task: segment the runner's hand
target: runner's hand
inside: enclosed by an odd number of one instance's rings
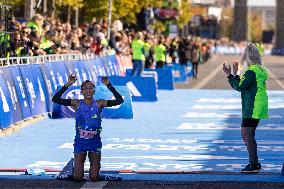
[[[68,81],[66,85],[68,87],[75,83],[77,79],[76,76],[77,75],[72,74],[68,77]]]
[[[103,84],[104,83],[106,85],[108,85],[110,83],[108,77],[103,76],[101,80]]]

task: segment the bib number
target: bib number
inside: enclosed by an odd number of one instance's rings
[[[81,138],[85,139],[89,139],[94,138],[94,137],[97,133],[97,131],[89,131],[80,129],[79,131],[80,137]]]

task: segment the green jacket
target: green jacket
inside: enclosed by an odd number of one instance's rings
[[[268,78],[268,73],[266,69],[258,65],[251,65],[245,72],[241,79],[237,74],[236,76],[230,75],[228,76],[229,82],[233,89],[234,89],[241,92],[242,104],[242,117],[245,118],[263,119],[268,118],[268,98],[267,94],[266,85],[265,83]]]
[[[144,45],[144,51],[145,57],[148,57],[150,55],[151,45],[149,42],[145,42]]]

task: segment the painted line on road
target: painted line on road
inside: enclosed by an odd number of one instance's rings
[[[236,124],[230,124],[226,123],[222,124],[208,123],[182,123],[175,129],[182,130],[220,130],[240,130],[240,128],[239,124],[235,123]],[[283,125],[281,124],[262,124],[262,126],[257,129],[260,130],[274,130],[283,131],[284,129]]]
[[[109,182],[107,181],[100,181],[96,182],[87,182],[80,188],[83,189],[91,189],[89,188],[96,189],[101,189]]]
[[[272,78],[275,79],[276,83],[283,89],[284,89],[284,84],[278,79],[277,78],[271,71],[268,71]]]
[[[213,105],[209,104],[211,105],[194,105],[192,108],[192,109],[197,110],[240,110],[242,108],[241,105],[217,105],[211,104]],[[277,104],[273,104],[269,106],[269,109],[277,109],[284,108],[284,104],[283,103],[279,103]]]
[[[223,113],[207,112],[187,112],[186,114],[181,117],[183,117],[196,118],[194,117],[201,118],[241,118],[242,115],[239,113],[240,114],[232,113]]]
[[[212,78],[216,75],[217,75],[218,72],[221,71],[223,65],[222,64],[218,66],[215,70],[200,82],[191,89],[200,89],[206,85],[211,79],[212,81]]]
[[[228,103],[241,103],[241,98],[201,98],[196,101],[196,102],[201,103],[223,103],[221,104]],[[274,98],[276,99],[269,99],[269,103],[275,103],[284,102],[284,100],[279,98]]]
[[[243,140],[211,140],[198,140],[178,139],[167,139],[161,140],[163,139],[149,138],[148,139],[142,138],[111,138],[109,139],[105,139],[104,141],[109,144],[117,143],[124,144],[137,144],[162,145],[175,145],[182,144],[182,145],[186,144],[190,144],[192,145],[201,143],[219,144],[223,144],[227,143],[232,144],[238,144],[243,143]],[[279,138],[278,140],[258,140],[258,143],[264,145],[271,145],[269,144],[276,145],[284,145],[284,140],[279,142]],[[66,165],[67,162],[57,162],[41,161],[38,163],[40,163],[46,166],[50,165],[51,162],[53,166],[58,166],[60,167]],[[56,148],[66,149],[70,149],[73,148],[73,143],[69,142],[71,143],[65,143]],[[148,142],[145,141],[147,140]]]
[[[231,112],[226,113],[222,113],[208,112],[188,112],[184,115],[182,115],[182,117],[189,118],[240,118],[242,117],[241,113],[229,113]],[[282,114],[274,114],[269,116],[269,118],[283,118],[284,116],[283,112]]]

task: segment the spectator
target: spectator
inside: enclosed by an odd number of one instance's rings
[[[141,76],[143,69],[144,71],[145,61],[144,49],[143,34],[140,32],[138,32],[135,37],[131,45],[132,53],[132,61],[133,65],[132,76]]]
[[[249,164],[240,171],[245,172],[256,172],[261,169],[261,165],[259,162],[257,152],[257,144],[255,138],[255,132],[260,120],[268,118],[268,97],[266,87],[266,82],[268,78],[268,74],[267,70],[263,67],[261,57],[257,48],[254,44],[249,44],[245,50],[241,63],[242,65],[245,61],[248,67],[244,74],[241,78],[237,74],[239,65],[237,61],[234,62],[233,67],[233,73],[231,73],[231,68],[226,66],[224,62],[223,67],[223,71],[228,75],[229,82],[233,89],[241,92],[242,102],[242,115],[241,134],[249,155]]]
[[[56,50],[55,43],[53,42],[55,35],[56,34],[50,31],[47,31],[40,45],[40,48],[44,50],[46,53],[47,54],[55,54],[56,52]]]
[[[163,68],[166,62],[166,47],[163,43],[163,39],[161,36],[158,41],[158,45],[157,43],[154,47],[154,53],[156,64],[156,68]]]
[[[151,68],[153,67],[154,59],[154,51],[152,42],[149,37],[146,37],[145,40],[145,44],[144,48],[145,54],[145,68]]]

